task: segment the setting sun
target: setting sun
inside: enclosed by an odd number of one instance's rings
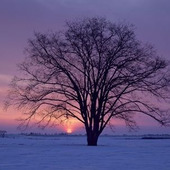
[[[72,133],[72,129],[70,128],[68,128],[67,131],[68,134],[71,134]]]

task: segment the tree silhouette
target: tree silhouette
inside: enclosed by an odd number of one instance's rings
[[[103,18],[88,18],[75,22],[67,23],[67,28],[64,32],[47,34],[35,33],[34,39],[30,40],[27,50],[27,57],[23,63],[19,65],[20,70],[25,74],[22,78],[16,77],[13,79],[11,92],[9,96],[8,104],[14,104],[20,109],[26,109],[27,118],[24,120],[28,123],[36,114],[41,117],[40,123],[46,120],[47,124],[54,120],[73,117],[83,123],[87,134],[87,139],[88,145],[97,145],[98,138],[104,129],[112,119],[121,119],[125,121],[126,125],[132,128],[136,125],[134,118],[134,113],[142,113],[154,119],[163,125],[169,124],[169,115],[158,107],[160,101],[166,100],[169,86],[168,63],[157,56],[153,47],[149,45],[144,45],[136,39],[132,25],[125,24],[115,24],[110,22]]]

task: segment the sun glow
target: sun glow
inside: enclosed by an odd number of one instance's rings
[[[72,129],[71,128],[67,128],[67,133],[70,134],[72,133]]]
[[[81,127],[81,123],[77,120],[72,118],[68,118],[70,119],[64,121],[62,125],[64,131],[68,134],[76,133],[77,129],[79,129]]]

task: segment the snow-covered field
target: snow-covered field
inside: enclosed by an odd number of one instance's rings
[[[144,140],[136,138],[130,138],[126,139],[117,137],[101,137],[99,141],[99,146],[95,147],[90,147],[86,146],[86,138],[83,136],[78,137],[68,136],[46,137],[36,136],[10,136],[6,138],[0,138],[0,170],[170,170],[170,139],[162,140]]]

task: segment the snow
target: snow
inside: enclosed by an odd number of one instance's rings
[[[170,139],[162,140],[143,140],[139,138],[110,137],[105,136],[100,138],[99,142],[99,146],[93,147],[86,146],[86,137],[82,136],[58,136],[54,137],[34,136],[24,136],[19,135],[15,136],[9,136],[5,138],[0,138],[0,170],[170,170]]]

